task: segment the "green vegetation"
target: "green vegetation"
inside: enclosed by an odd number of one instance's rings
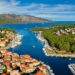
[[[6,73],[7,72],[7,68],[4,64],[0,63],[0,68],[1,68],[3,72],[1,73]]]
[[[0,28],[0,31],[4,30],[5,31],[9,31],[15,33],[17,32],[13,29],[9,28]]]
[[[57,51],[63,51],[68,52],[75,53],[75,35],[72,34],[66,35],[57,36],[55,33],[56,31],[60,29],[71,28],[75,28],[75,24],[61,24],[63,25],[57,24],[59,25],[52,25],[54,26],[48,29],[46,28],[35,28],[31,30],[34,31],[43,31],[42,36],[48,41],[50,46],[57,49],[55,50]]]
[[[6,30],[7,31],[12,32],[15,34],[16,34],[16,31],[10,28],[0,28],[0,38],[4,38],[6,34]],[[4,33],[1,33],[1,31],[5,31]]]
[[[0,24],[19,24],[32,23],[37,23],[46,22],[50,22],[50,20],[45,19],[32,16],[26,15],[22,15],[10,14],[1,14],[0,17]]]
[[[0,33],[0,38],[4,38],[5,34]]]
[[[70,28],[75,28],[75,24],[57,24],[53,26],[54,28],[58,29],[63,28],[61,29]]]
[[[18,22],[15,20],[10,20],[6,18],[0,18],[0,24],[14,24]]]

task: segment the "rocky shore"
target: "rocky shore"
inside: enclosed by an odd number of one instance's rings
[[[45,37],[42,36],[42,31],[39,31],[37,37],[38,41],[39,40],[44,44],[43,49],[44,52],[46,56],[50,56],[61,57],[65,57],[69,58],[67,57],[75,58],[75,54],[70,53],[64,54],[60,54],[53,52],[52,46],[51,48],[50,45],[49,45],[47,40],[43,38]],[[48,53],[48,51],[49,51],[49,52]]]
[[[42,37],[42,31],[39,31],[37,37],[38,41],[39,40],[44,44],[43,49],[44,52],[46,56],[49,56],[46,51],[45,49],[46,47],[51,50],[52,49],[49,45],[47,41],[47,40]]]
[[[24,35],[16,34],[14,38],[9,44],[6,48],[7,49],[9,48],[13,48],[19,45],[21,45],[21,40],[23,36]]]
[[[16,31],[10,28],[0,28],[0,48],[8,49],[9,48],[13,48],[21,44],[21,40],[23,36],[19,34],[16,33]]]

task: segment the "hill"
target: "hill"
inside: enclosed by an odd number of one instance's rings
[[[35,28],[31,30],[36,31],[42,31],[42,37],[43,37],[47,40],[49,45],[52,49],[52,53],[54,50],[55,53],[60,54],[60,53],[64,54],[71,53],[75,53],[75,24],[56,24],[58,25],[54,25],[50,28]],[[51,50],[47,49],[49,50],[46,49],[50,54]]]
[[[46,22],[50,22],[50,20],[45,19],[32,16],[26,15],[22,15],[10,14],[0,14],[0,24],[13,24],[20,23],[18,24],[23,23],[23,24],[26,23],[37,23]]]

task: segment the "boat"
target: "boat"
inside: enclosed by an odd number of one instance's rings
[[[69,60],[72,60],[70,57]]]
[[[35,45],[33,45],[32,48],[35,48]]]
[[[70,69],[73,74],[74,75],[75,75],[75,67],[74,69],[73,64],[69,64],[68,67]],[[75,64],[74,63],[74,65],[75,65]]]

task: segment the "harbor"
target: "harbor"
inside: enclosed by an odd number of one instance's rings
[[[53,69],[53,73],[56,75],[72,75],[72,73],[67,66],[69,63],[75,63],[75,59],[73,58],[72,57],[70,61],[70,58],[64,58],[63,56],[63,58],[52,56],[45,56],[43,49],[44,43],[41,43],[37,38],[34,32],[30,31],[32,28],[37,27],[45,27],[46,26],[51,27],[49,25],[51,24],[42,24],[44,25],[38,24],[34,24],[20,25],[20,23],[18,27],[18,25],[13,26],[15,25],[1,25],[0,27],[8,28],[9,27],[14,29],[14,31],[15,29],[17,33],[24,36],[22,37],[21,41],[21,45],[19,45],[16,47],[8,49],[10,51],[14,53],[16,53],[20,55],[28,54],[29,55],[33,58],[34,58],[40,61],[40,59],[43,63],[44,61],[44,64],[49,65],[51,68],[51,72]],[[34,45],[35,47],[36,48],[33,47]]]

